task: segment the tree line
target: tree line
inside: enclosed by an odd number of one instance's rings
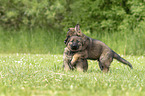
[[[11,28],[20,29],[21,27],[25,27],[29,29],[37,28],[58,29],[62,29],[62,30],[70,27],[70,26],[74,27],[74,25],[78,23],[82,26],[84,30],[89,30],[90,33],[103,31],[102,32],[106,31],[108,32],[122,30],[129,30],[133,32],[134,28],[138,28],[144,25],[145,25],[144,20],[145,22],[145,0],[0,0],[0,26],[7,29],[7,28]]]

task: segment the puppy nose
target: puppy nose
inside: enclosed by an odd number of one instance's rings
[[[77,43],[73,43],[71,47],[73,50],[77,50],[78,48],[78,44]]]
[[[77,45],[77,43],[74,43],[73,42],[72,47],[76,47]]]

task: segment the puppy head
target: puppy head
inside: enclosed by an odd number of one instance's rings
[[[67,34],[67,36],[64,42],[66,45],[67,40],[72,36],[78,36],[83,37],[84,36],[80,29],[80,27],[78,23],[75,27],[76,28],[69,28]]]
[[[83,45],[83,41],[81,37],[75,36],[71,36],[68,40],[67,44],[66,45],[68,49],[74,52],[82,50]]]

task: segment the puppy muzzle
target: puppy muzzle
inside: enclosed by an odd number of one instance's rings
[[[79,49],[79,47],[77,43],[73,43],[71,46],[71,49],[74,50],[74,51]]]

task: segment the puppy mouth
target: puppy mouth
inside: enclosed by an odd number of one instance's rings
[[[71,46],[70,50],[71,48],[71,51],[78,51],[79,50],[79,46]]]
[[[78,50],[80,48],[77,46],[72,46],[71,49],[74,50]]]

